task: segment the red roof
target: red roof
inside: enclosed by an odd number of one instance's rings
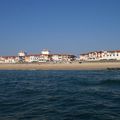
[[[19,56],[0,56],[3,58],[17,58]]]
[[[30,55],[26,55],[26,57],[35,56],[49,56],[49,53],[48,55],[46,54],[28,54]]]

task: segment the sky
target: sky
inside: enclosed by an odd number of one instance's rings
[[[65,53],[76,54],[76,55],[90,51],[103,50],[113,50],[120,49],[120,0],[0,0],[0,55],[16,55],[21,49],[29,53],[39,53],[43,49],[47,49],[54,53]]]

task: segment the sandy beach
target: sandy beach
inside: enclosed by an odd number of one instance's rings
[[[84,63],[78,64],[80,63],[65,64],[0,64],[0,70],[100,70],[110,68],[120,68],[120,62],[107,62],[103,63],[105,62],[101,63],[97,62],[98,63]]]

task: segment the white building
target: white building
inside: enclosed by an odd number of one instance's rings
[[[45,49],[41,51],[41,54],[49,55],[50,53],[51,52],[46,49]]]
[[[32,55],[31,57],[30,55],[30,61],[28,62],[39,62],[39,56]]]
[[[68,62],[73,61],[76,57],[77,56],[66,54],[51,54],[52,61],[61,62]]]
[[[19,57],[23,57],[27,55],[27,53],[23,51],[20,51],[18,54]]]
[[[0,59],[0,63],[17,63],[19,60],[20,59],[16,56],[1,56]]]
[[[25,62],[25,56],[28,54],[26,52],[22,51],[21,50],[18,54],[19,60],[20,63]]]
[[[120,50],[115,50],[117,51],[100,51],[90,52],[85,54],[81,54],[80,56],[80,60],[83,61],[93,61],[106,60],[120,60]]]
[[[33,54],[25,56],[25,62],[30,62],[28,63],[33,62],[46,62],[50,60],[49,55],[43,54]]]
[[[80,60],[83,61],[87,61],[88,59],[88,54],[81,54],[80,56]]]
[[[53,61],[62,61],[62,56],[58,54],[52,54],[52,56],[51,56]]]

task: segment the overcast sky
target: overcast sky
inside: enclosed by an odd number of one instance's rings
[[[51,52],[56,53],[60,52],[61,53],[69,53],[78,54],[90,51],[99,50],[113,50],[120,49],[120,0],[0,0],[0,55],[16,55],[20,50],[24,50],[30,53],[39,53],[42,49],[46,48],[50,50]]]

